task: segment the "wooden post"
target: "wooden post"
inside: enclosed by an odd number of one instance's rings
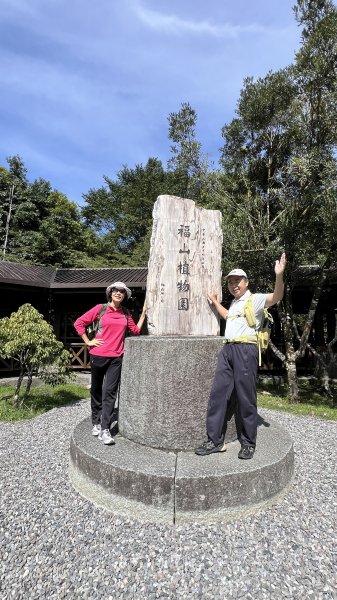
[[[208,301],[207,294],[214,289],[221,301],[221,264],[222,244],[221,211],[197,208],[193,200],[161,194],[156,201],[153,211],[153,227],[149,263],[146,298],[148,321],[148,330],[150,335],[219,335],[219,317]]]

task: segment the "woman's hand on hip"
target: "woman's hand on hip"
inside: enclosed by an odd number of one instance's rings
[[[100,338],[94,338],[91,340],[88,341],[87,346],[91,347],[98,346],[102,346],[100,345],[104,344],[104,340]]]

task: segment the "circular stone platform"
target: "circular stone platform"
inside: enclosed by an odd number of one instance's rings
[[[240,446],[238,441],[228,443],[226,452],[200,457],[189,451],[169,451],[142,445],[118,435],[114,446],[105,446],[96,438],[91,435],[91,423],[89,418],[79,423],[72,434],[70,449],[70,477],[75,488],[89,500],[115,513],[144,520],[177,523],[189,521],[215,522],[250,513],[279,501],[288,489],[293,473],[293,443],[287,431],[275,424],[259,417],[257,448],[252,460],[240,460],[237,456]]]

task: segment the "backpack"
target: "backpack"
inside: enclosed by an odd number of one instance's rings
[[[98,331],[99,330],[101,317],[102,317],[106,310],[108,305],[107,304],[103,304],[95,320],[87,326],[85,331],[88,338],[90,340],[94,339]]]
[[[106,311],[108,304],[106,303],[107,304],[103,304],[95,320],[90,324],[86,327],[86,334],[89,340],[92,340],[100,330],[101,328],[101,319],[104,314]],[[123,312],[127,319],[128,319],[129,311],[125,307],[121,307]],[[126,329],[125,336],[127,335],[127,331]]]
[[[256,325],[256,320],[253,303],[253,294],[251,294],[245,304],[243,308],[243,314],[249,326],[255,328],[257,336],[257,342],[259,350],[259,364],[260,362],[261,352],[267,349],[270,341],[271,331],[272,326],[274,321],[272,316],[266,308],[263,309],[263,316],[260,327],[257,330]]]

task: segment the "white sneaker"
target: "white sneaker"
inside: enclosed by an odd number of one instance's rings
[[[92,435],[95,436],[99,436],[99,435],[101,431],[101,424],[95,424],[94,426],[93,424],[92,431]]]
[[[114,438],[112,437],[109,429],[104,429],[106,430],[102,430],[99,435],[99,439],[106,445],[110,445],[115,443]]]

